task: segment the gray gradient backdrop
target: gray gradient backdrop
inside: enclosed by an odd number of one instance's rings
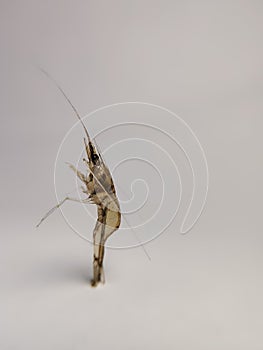
[[[263,2],[258,1],[10,1],[0,0],[0,36],[1,182],[0,345],[1,350],[106,349],[255,350],[263,348],[262,327],[263,302],[262,263],[262,126],[262,90],[263,66],[262,30]],[[73,233],[58,212],[37,230],[33,227],[43,213],[56,202],[53,184],[53,172],[56,153],[62,139],[75,122],[70,109],[50,82],[35,67],[39,65],[45,67],[63,86],[83,115],[107,104],[126,101],[143,101],[167,107],[182,117],[196,133],[206,152],[210,173],[210,188],[205,211],[191,232],[187,236],[177,235],[172,225],[163,235],[146,246],[151,258],[150,262],[141,248],[125,250],[106,250],[106,285],[95,289],[90,288],[92,246]],[[90,127],[92,133],[101,127],[102,119],[97,117]],[[95,221],[88,219],[87,232],[91,232]],[[102,149],[107,146],[108,139],[102,136],[100,142]],[[77,211],[75,203],[67,206],[68,213]],[[65,166],[65,172],[74,186],[74,178]],[[123,122],[132,121],[128,111],[123,116]],[[111,167],[114,152],[105,157]]]

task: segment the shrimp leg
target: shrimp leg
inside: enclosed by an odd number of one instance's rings
[[[37,227],[39,227],[41,223],[57,209],[63,205],[66,201],[72,201],[82,203],[89,203],[90,199],[89,198],[81,200],[76,198],[69,197],[67,196],[55,206],[49,210],[36,226]]]

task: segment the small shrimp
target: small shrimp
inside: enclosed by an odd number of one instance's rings
[[[37,227],[55,210],[68,200],[76,201],[78,202],[95,204],[97,207],[97,219],[93,234],[93,247],[94,251],[93,264],[93,278],[90,284],[94,287],[98,285],[98,283],[105,283],[103,264],[105,245],[106,240],[119,228],[121,221],[120,205],[116,193],[113,180],[110,172],[97,149],[95,145],[92,141],[86,128],[78,112],[62,89],[54,79],[45,71],[41,69],[41,70],[48,78],[52,80],[64,96],[71,106],[81,123],[84,129],[86,137],[84,141],[87,159],[83,159],[87,167],[87,175],[82,173],[72,165],[70,163],[70,168],[75,172],[77,176],[82,182],[84,184],[83,191],[88,197],[82,200],[74,198],[68,197],[64,199],[48,212],[40,221]]]

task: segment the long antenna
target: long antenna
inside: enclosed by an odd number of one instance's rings
[[[52,81],[55,85],[60,91],[70,105],[77,117],[81,123],[87,136],[88,142],[91,142],[91,140],[88,132],[77,110],[71,101],[62,88],[54,78],[46,71],[41,67],[38,67],[41,72],[46,75],[47,78]],[[146,249],[132,228],[129,224],[126,218],[123,216],[126,223],[132,230],[140,244],[145,254],[150,261],[151,259],[151,258]],[[48,215],[53,212],[53,210],[57,208],[57,206],[53,208],[46,214]],[[101,183],[96,177],[94,174],[93,174],[102,187],[105,191],[107,194],[107,192]],[[41,222],[37,225],[39,226],[40,224],[46,216],[40,221]],[[65,200],[63,200],[59,205],[63,204]],[[85,144],[87,148],[87,146],[85,138],[84,139]],[[113,199],[109,196],[111,200]]]
[[[86,135],[88,139],[88,142],[91,142],[91,140],[88,132],[80,116],[80,115],[75,107],[60,85],[58,83],[48,72],[43,69],[44,68],[39,67],[40,71],[47,76],[47,78],[51,80],[56,86],[60,91],[66,99],[75,113],[77,117],[80,121],[85,131]]]

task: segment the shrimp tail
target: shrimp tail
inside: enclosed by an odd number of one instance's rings
[[[94,254],[93,267],[93,279],[91,282],[91,286],[95,287],[99,283],[105,283],[105,279],[103,266],[104,250],[105,250],[104,245],[99,245],[98,250],[98,255]]]

